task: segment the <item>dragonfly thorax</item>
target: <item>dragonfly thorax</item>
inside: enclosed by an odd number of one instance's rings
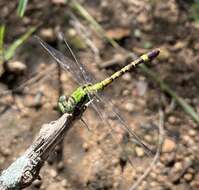
[[[67,98],[65,95],[60,96],[58,103],[58,107],[61,112],[64,113],[72,113],[77,111],[77,112],[81,110],[81,108],[85,107],[86,103],[88,103],[90,99],[91,98],[93,97],[93,93],[92,93],[86,88],[90,85],[87,85],[79,87]]]

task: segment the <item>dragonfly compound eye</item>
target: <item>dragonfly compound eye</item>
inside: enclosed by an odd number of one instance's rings
[[[64,95],[63,95],[59,97],[59,102],[63,102],[67,100],[66,96]]]

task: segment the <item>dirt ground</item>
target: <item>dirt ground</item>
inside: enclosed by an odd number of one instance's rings
[[[159,75],[174,91],[188,102],[199,115],[199,58],[198,54],[199,44],[199,29],[197,23],[192,19],[191,6],[198,1],[168,0],[159,1],[155,0],[82,0],[79,1],[102,26],[108,36],[116,40],[122,47],[139,55],[155,48],[161,48],[161,54],[149,67]],[[150,189],[161,190],[165,189],[180,190],[199,190],[199,147],[198,126],[170,96],[161,90],[159,85],[139,68],[129,73],[125,74],[107,89],[105,93],[108,98],[108,102],[112,101],[115,108],[119,109],[129,127],[156,153],[159,140],[158,131],[161,119],[160,110],[163,115],[164,141],[158,163],[145,179],[135,188],[140,190]],[[53,190],[58,189],[81,190],[127,190],[137,182],[153,161],[153,155],[148,155],[143,149],[135,143],[127,131],[123,130],[122,125],[112,110],[112,106],[105,101],[102,111],[113,128],[107,125],[92,108],[88,108],[83,116],[90,130],[86,128],[82,122],[78,121],[66,136],[64,140],[50,157],[41,171],[41,179],[34,181],[32,185],[25,189],[44,189]],[[25,44],[18,49],[13,59],[4,64],[4,69],[0,78],[0,94],[9,90],[0,100],[0,167],[1,171],[8,166],[29,147],[42,125],[58,118],[61,114],[56,110],[58,97],[63,93],[68,95],[78,86],[74,81],[72,76],[57,65],[52,57],[43,50],[36,39],[32,36]],[[74,12],[81,24],[85,29],[81,36],[75,27],[76,21],[69,16],[71,9],[61,0],[41,1],[35,0],[28,3],[25,15],[22,19],[16,16],[16,10],[17,2],[9,2],[2,0],[0,4],[1,9],[0,14],[1,19],[6,25],[5,47],[21,35],[31,26],[39,26],[35,34],[39,36],[49,44],[67,54],[67,50],[59,39],[57,34],[60,30],[66,35],[67,39],[79,61],[87,67],[89,71],[99,80],[111,74],[126,64],[130,60],[125,60],[125,55],[119,49],[115,49],[98,35],[87,22]],[[28,80],[37,76],[43,72],[42,79],[29,84],[24,88],[16,91],[12,91]],[[114,59],[121,60],[113,63]],[[18,65],[17,61],[24,66]],[[87,36],[85,41],[83,36]]]

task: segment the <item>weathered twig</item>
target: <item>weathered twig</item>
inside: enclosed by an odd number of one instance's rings
[[[57,120],[43,125],[38,135],[32,145],[27,149],[25,153],[21,156],[6,169],[2,173],[0,177],[0,190],[12,190],[21,189],[26,187],[30,185],[34,180],[38,178],[40,170],[46,160],[57,144],[63,139],[64,135],[71,127],[74,121],[80,117],[84,110],[82,110],[81,113],[71,114],[65,114]]]

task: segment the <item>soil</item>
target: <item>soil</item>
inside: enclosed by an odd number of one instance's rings
[[[134,71],[126,74],[104,91],[109,100],[99,107],[106,116],[105,121],[101,120],[98,114],[91,108],[87,109],[83,117],[90,130],[86,128],[82,122],[78,121],[66,136],[64,140],[51,155],[40,173],[41,179],[36,180],[28,189],[46,189],[51,190],[60,189],[77,190],[81,189],[96,190],[122,189],[127,190],[136,182],[149,166],[154,157],[147,154],[140,146],[136,144],[112,111],[111,101],[123,116],[125,121],[155,153],[158,147],[158,128],[160,124],[160,110],[162,110],[164,118],[164,141],[159,161],[150,173],[139,185],[136,189],[148,189],[152,188],[156,190],[170,189],[175,190],[191,189],[195,190],[199,189],[199,147],[198,126],[170,96],[161,90],[159,85],[138,68]],[[174,91],[188,102],[199,115],[199,64],[198,50],[199,46],[199,31],[198,26],[191,17],[190,9],[194,1],[172,0],[154,1],[126,0],[106,0],[96,1],[83,0],[79,1],[102,26],[108,36],[115,39],[122,47],[139,55],[154,48],[161,48],[161,55],[148,66],[160,76]],[[55,62],[42,48],[33,36],[18,49],[13,59],[9,61],[15,69],[10,71],[5,64],[0,79],[0,92],[11,91],[0,98],[0,169],[3,170],[7,167],[30,146],[41,126],[59,117],[60,113],[56,110],[58,97],[63,93],[69,95],[78,86],[71,75],[59,67]],[[99,80],[111,74],[126,64],[125,55],[119,50],[114,48],[104,40],[99,37],[89,24],[74,12],[80,22],[86,29],[86,34],[98,52],[93,53],[95,49],[87,46],[83,39],[73,27],[72,20],[69,16],[69,7],[61,0],[41,1],[35,0],[28,3],[24,18],[17,18],[16,13],[17,2],[9,2],[2,0],[0,4],[1,9],[0,16],[6,25],[5,48],[32,26],[39,26],[35,34],[39,36],[49,44],[65,53],[64,46],[58,37],[57,32],[61,31],[66,35],[67,39],[79,61],[87,67],[89,71]],[[45,78],[31,83],[22,89],[14,90],[22,84],[32,78],[38,76],[42,71]],[[20,62],[25,65],[23,71],[16,73],[16,61]],[[112,63],[112,60],[119,58],[120,61]],[[111,124],[111,129],[106,120]]]

